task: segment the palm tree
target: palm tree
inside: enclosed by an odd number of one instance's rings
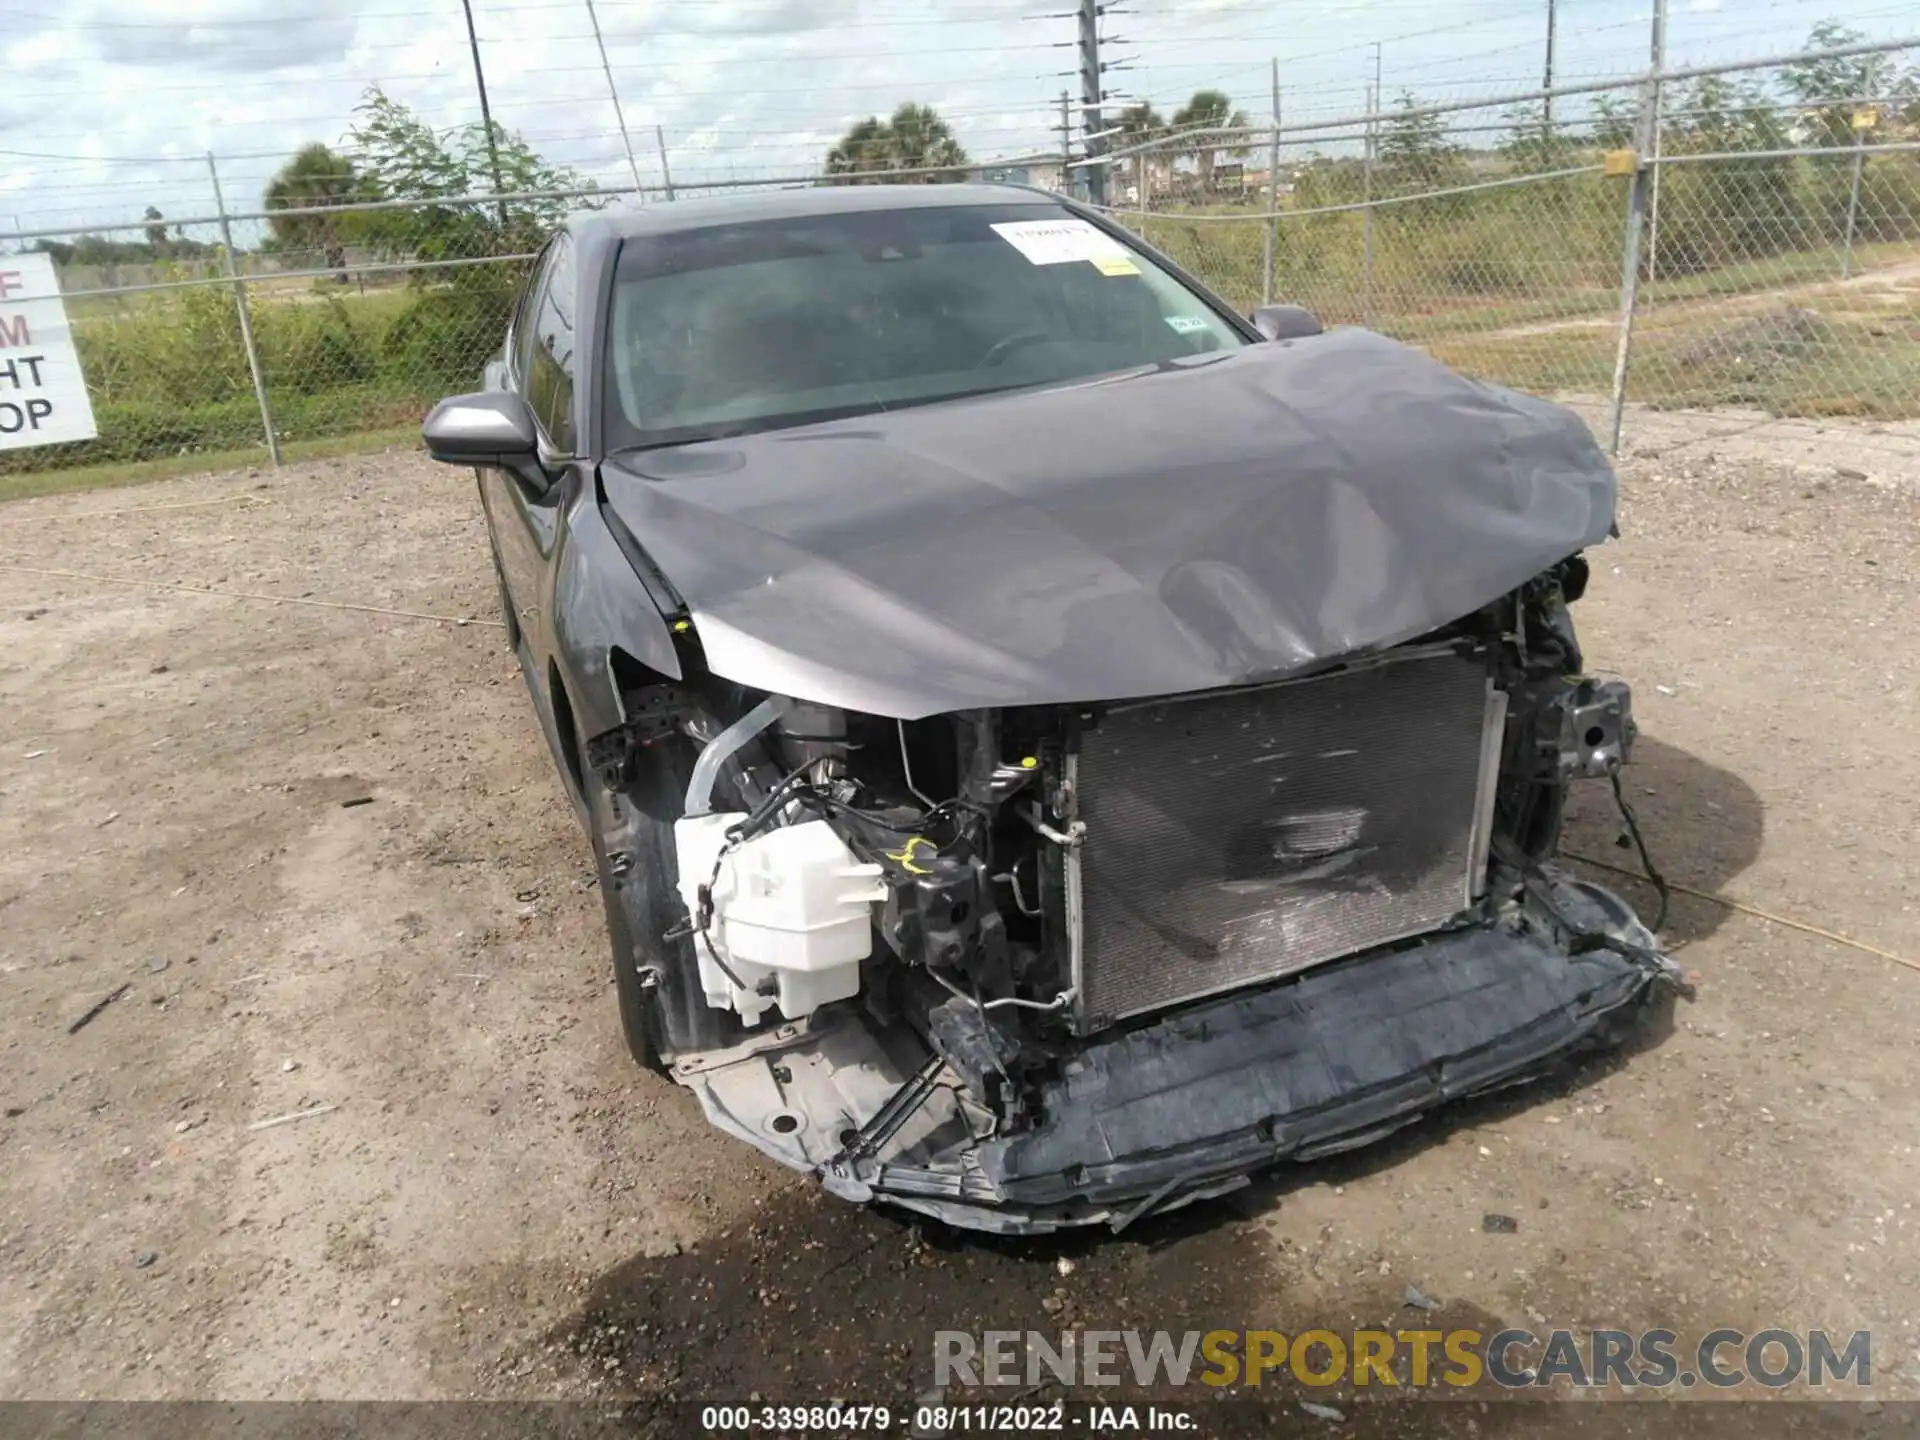
[[[1171,123],[1175,132],[1203,132],[1230,128],[1243,130],[1250,123],[1244,111],[1232,110],[1230,98],[1220,90],[1202,89],[1194,93],[1187,104],[1175,112]],[[1217,154],[1222,150],[1235,154],[1243,154],[1246,146],[1214,136],[1197,135],[1186,149],[1197,160],[1203,193],[1210,195],[1214,189],[1213,173]]]
[[[825,170],[829,176],[848,177],[851,183],[878,183],[896,179],[929,183],[963,180],[968,157],[944,119],[931,107],[907,101],[897,108],[888,122],[870,116],[854,124],[826,155]],[[934,173],[905,176],[871,173],[917,169]]]
[[[149,204],[144,213],[146,239],[155,259],[165,259],[168,249],[168,243],[163,214],[154,206]]]
[[[1120,133],[1120,143],[1123,148],[1131,148],[1151,143],[1167,133],[1166,121],[1149,101],[1142,101],[1122,109],[1116,117],[1115,123]],[[1137,203],[1147,209],[1149,202],[1147,179],[1147,152],[1138,151],[1133,155],[1134,186]]]
[[[888,126],[876,117],[869,116],[853,125],[828,153],[826,160],[826,173],[835,176],[850,176],[866,171],[890,168],[891,135]]]
[[[926,183],[959,181],[965,177],[960,171],[968,164],[968,158],[947,124],[932,107],[906,101],[896,110],[890,122],[895,169],[945,169],[946,173],[907,177]]]
[[[266,210],[305,209],[346,204],[363,197],[365,189],[350,159],[332,152],[324,143],[315,142],[302,147],[271,180],[264,195]],[[323,251],[327,267],[340,272],[344,279],[345,257],[339,221],[327,215],[269,216],[269,223],[274,239],[283,248]]]

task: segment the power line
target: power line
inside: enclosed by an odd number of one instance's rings
[[[204,156],[133,156],[111,157],[82,154],[61,153],[8,149],[0,149],[0,156],[67,161],[86,161],[102,164],[169,163],[189,163],[204,166]]]
[[[860,60],[918,58],[959,54],[1005,54],[1012,51],[1035,51],[1055,48],[1046,43],[1000,44],[960,46],[940,45],[917,51],[903,52],[898,48],[864,51],[817,50],[784,50],[765,52],[747,58],[770,60],[856,61]],[[240,82],[222,82],[225,88],[281,87],[293,80],[359,79],[367,72],[357,67],[350,76],[292,77],[285,74]],[[482,46],[525,46],[529,40],[592,39],[590,35],[559,37],[549,36],[498,35],[481,37]],[[652,62],[616,61],[616,70],[676,71],[685,68],[685,58]],[[601,68],[596,64],[542,65],[536,73],[540,76],[594,72]],[[223,60],[243,59],[250,55],[277,56],[283,53],[281,46],[258,50],[222,50]],[[442,68],[421,72],[388,72],[386,79],[437,78],[449,73]],[[310,68],[321,62],[297,60],[270,67],[282,73]],[[646,44],[657,49],[659,39],[710,39],[690,33],[647,37]],[[785,36],[732,37],[740,44],[765,44]],[[141,86],[143,93],[159,88],[204,90],[204,82],[164,87]],[[42,95],[18,98],[49,98]],[[349,51],[364,47],[348,46]]]
[[[223,84],[222,89],[284,89],[290,84],[386,84],[396,81],[450,79],[450,72],[443,69],[423,72],[393,72],[372,76],[363,70],[337,75],[284,76]],[[830,54],[784,54],[756,58],[786,61],[852,61],[882,58],[904,59],[897,50]],[[862,85],[835,85],[836,89],[908,88],[908,86],[1008,79],[1004,71],[944,80],[891,80]],[[97,99],[97,89],[14,94],[15,100],[59,105],[85,99]],[[920,53],[926,56],[956,54],[1004,54],[1016,50],[1039,51],[1053,48],[1045,43],[1028,45],[945,48]],[[141,94],[208,91],[206,81],[141,86]],[[759,93],[819,93],[820,84],[789,91],[743,90],[680,92],[676,94],[737,95]],[[599,71],[598,64],[577,66],[545,66],[536,73],[541,76]],[[681,70],[685,64],[671,61],[654,64],[616,64],[615,70]],[[537,103],[579,105],[578,97],[568,96]]]
[[[320,15],[288,18],[283,16],[161,21],[108,20],[81,21],[50,13],[14,11],[10,17],[17,20],[41,20],[65,29],[113,31],[149,29],[177,32],[183,29],[217,30],[268,27],[281,29],[300,24],[333,23],[335,17]],[[783,34],[930,24],[1014,23],[1023,17],[1003,12],[973,15],[943,14],[933,21],[908,7],[901,11],[880,10],[878,14],[899,16],[893,19],[833,21],[815,25],[794,26],[774,33]],[[555,3],[485,4],[482,13],[487,19],[503,14],[541,12],[575,12],[574,0],[559,0]],[[390,11],[359,11],[343,18],[355,21],[420,18],[445,22],[446,11],[435,9],[410,9]],[[669,34],[709,37],[739,32],[709,29],[662,31],[649,29],[648,35]],[[600,0],[612,9],[633,0]]]
[[[770,120],[792,114],[795,123],[782,130],[688,123],[673,129],[683,148],[738,173],[743,164],[771,163],[767,155],[809,150],[865,109],[855,97],[873,91],[944,90],[972,103],[979,91],[1052,76],[1021,76],[996,72],[914,81],[855,81],[842,85],[815,82],[803,87],[686,91],[650,97],[653,111],[684,109],[689,102],[714,98],[722,119],[746,107],[749,118]],[[1197,72],[1222,80],[1267,69],[1266,63],[1223,69],[1218,60],[1168,61],[1161,57],[1206,46],[1242,46],[1267,34],[1283,40],[1298,32],[1298,24],[1287,32],[1242,31],[1236,34],[1182,38],[1157,47],[1133,69],[1137,89],[1172,83],[1171,76]],[[1757,25],[1782,31],[1815,0],[1769,0],[1758,12],[1705,12],[1678,17],[1686,47],[1695,51],[1739,39],[1752,40]],[[844,23],[797,27],[772,36],[741,36],[713,30],[656,31],[660,37],[729,42],[758,51],[765,42],[842,29],[960,24],[1011,24],[1017,17],[1010,14],[943,16],[935,23],[918,12],[899,18],[884,18],[900,12],[862,8]],[[1537,31],[1534,39],[1457,54],[1421,59],[1405,83],[1424,92],[1455,91],[1504,83],[1508,79],[1483,73],[1486,59],[1520,51],[1538,51]],[[1038,118],[1051,110],[1042,103],[1013,102],[994,106],[981,98],[975,103],[938,107],[950,118],[984,117],[995,121],[977,128],[1008,137],[1043,130]],[[22,162],[43,161],[118,169],[138,165],[165,167],[197,163],[197,157],[185,154],[129,156],[72,153],[52,149],[0,149],[0,157]],[[1392,46],[1475,29],[1507,28],[1538,17],[1541,0],[1525,0],[1521,9],[1495,8],[1474,18],[1384,38]],[[351,126],[351,111],[299,116],[273,115],[267,105],[246,105],[249,117],[222,124],[218,119],[196,128],[197,137],[221,133],[239,127]],[[206,91],[210,101],[215,90],[286,88],[291,82],[320,87],[366,82],[365,72],[351,75],[207,82],[142,87],[142,91]],[[1636,19],[1559,30],[1555,69],[1562,82],[1584,73],[1561,64],[1563,54],[1617,31],[1642,31],[1643,22]],[[130,182],[168,189],[169,194],[189,181],[164,175],[131,177],[94,186],[36,185],[34,194],[106,192]],[[1288,87],[1289,109],[1311,118],[1317,107],[1311,97],[1353,94],[1355,84],[1332,81]],[[577,14],[577,0],[548,4],[493,4],[488,0],[473,0],[480,20],[494,20],[506,15],[565,10]],[[609,139],[605,129],[563,131],[517,128],[528,143],[551,144]],[[777,53],[766,58],[825,63],[899,56],[898,51]],[[579,98],[539,94],[501,106],[512,119],[561,104],[579,110]],[[908,52],[908,57],[1038,50],[1052,47],[1025,42],[1006,46],[945,46]],[[87,31],[179,29],[182,22],[62,22]],[[1358,19],[1426,7],[1426,0],[1404,5],[1398,0],[1384,0],[1341,13]],[[441,67],[427,72],[401,72],[380,78],[380,83],[455,82],[457,73]],[[1367,47],[1365,41],[1289,56],[1289,65],[1345,55]],[[1264,0],[1216,6],[1210,19],[1224,14],[1269,15]],[[446,18],[438,11],[397,10],[365,13],[355,19]],[[1853,25],[1882,16],[1914,14],[1912,3],[1846,15]],[[97,88],[16,97],[28,100],[97,100]],[[675,69],[676,61],[613,65],[614,71],[640,74]],[[598,66],[550,66],[516,79],[536,82],[545,76],[591,71]],[[1140,9],[1127,12],[1150,23],[1179,13],[1146,0]],[[613,166],[614,156],[590,145],[584,158],[571,162],[588,168]],[[226,159],[281,160],[293,152],[288,149],[237,151]],[[93,139],[99,131],[33,132],[34,140]],[[432,113],[445,114],[449,99],[434,85]],[[477,37],[477,47],[516,43],[512,36]],[[823,104],[837,102],[848,107],[832,120],[822,116]],[[1483,72],[1456,80],[1444,76],[1470,66]],[[543,42],[584,38],[535,32]],[[217,32],[236,22],[204,22],[201,28]],[[1123,93],[1101,87],[1102,101],[1123,99]],[[254,25],[300,23],[277,19],[244,21]],[[1554,0],[1584,10],[1589,0]],[[777,102],[787,96],[806,98],[791,107]],[[748,137],[764,138],[765,143],[742,145],[735,142]],[[611,11],[626,0],[598,0]],[[237,52],[222,48],[223,59]]]
[[[1159,47],[1157,55],[1214,43],[1238,43],[1267,38],[1286,38],[1282,32],[1256,32],[1234,36],[1203,37]],[[1483,18],[1383,37],[1382,44],[1397,44],[1488,24]],[[1425,68],[1455,67],[1477,58],[1530,47],[1530,42],[1423,62]],[[817,84],[798,91],[740,90],[676,93],[674,100],[710,96],[745,98],[760,94],[789,93],[818,94]],[[1008,50],[1045,50],[1049,45],[1026,44],[1012,46],[948,47],[922,53],[1004,53]],[[17,99],[57,103],[92,97],[94,90],[32,92]],[[1363,50],[1373,42],[1359,42],[1290,56],[1290,64]],[[394,72],[373,78],[374,83],[451,78],[445,69],[422,72]],[[828,60],[855,60],[898,56],[897,50],[783,57]],[[364,70],[348,75],[302,77],[305,83],[322,84],[368,83],[369,78]],[[1572,38],[1625,29],[1641,30],[1642,22],[1634,20],[1583,28],[1570,34]],[[1185,62],[1175,67],[1153,58],[1144,63],[1153,70],[1202,69],[1219,71],[1215,62]],[[1015,78],[1002,74],[958,77],[917,82],[923,84],[951,84]],[[284,88],[289,80],[281,78],[229,83],[223,88]],[[679,62],[670,61],[651,64],[617,65],[618,70],[669,70],[679,68]],[[177,85],[142,87],[143,92],[203,90],[204,83],[189,82]],[[600,67],[586,66],[542,67],[541,75],[593,71]],[[522,109],[553,103],[578,104],[576,99],[521,101],[513,108]],[[322,122],[330,116],[272,117],[278,123]],[[1910,4],[1850,17],[1860,19],[1878,15],[1911,12]],[[895,88],[899,82],[881,82],[871,85],[834,87],[840,89]],[[1816,0],[1772,0],[1770,8],[1812,3]],[[1225,73],[1247,73],[1266,67],[1249,65]],[[524,8],[557,9],[561,6],[534,6]],[[1724,38],[1718,35],[1698,37],[1704,39]],[[497,43],[489,37],[482,44]]]

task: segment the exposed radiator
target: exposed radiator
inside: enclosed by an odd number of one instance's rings
[[[1076,777],[1086,840],[1075,850],[1081,931],[1078,1021],[1083,1029],[1294,972],[1367,948],[1441,927],[1470,903],[1487,842],[1483,836],[1506,706],[1477,658],[1424,652],[1322,678],[1115,708],[1082,738]]]

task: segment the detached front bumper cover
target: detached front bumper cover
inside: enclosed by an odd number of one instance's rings
[[[1631,1032],[1661,984],[1680,985],[1680,975],[1623,901],[1597,886],[1549,875],[1559,916],[1619,946],[1576,951],[1528,912],[1327,965],[1289,981],[1194,1007],[1081,1049],[1042,1090],[1040,1127],[1017,1135],[972,1138],[936,1065],[899,1064],[882,1084],[889,1057],[848,1037],[845,1027],[792,1037],[792,1046],[742,1057],[681,1080],[700,1094],[711,1121],[794,1167],[810,1171],[842,1199],[893,1203],[969,1229],[1033,1234],[1100,1222],[1119,1230],[1145,1216],[1238,1188],[1262,1168],[1284,1159],[1307,1160],[1369,1144],[1448,1101],[1536,1078],[1575,1055],[1619,1043]],[[888,1136],[868,1154],[856,1139],[862,1126]],[[805,1117],[824,1108],[838,1113],[825,1127]],[[809,1146],[810,1131],[834,1137]]]

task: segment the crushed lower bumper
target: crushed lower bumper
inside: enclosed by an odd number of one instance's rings
[[[905,1206],[964,1228],[1033,1234],[1097,1222],[1114,1227],[1244,1185],[1253,1173],[1283,1159],[1305,1160],[1368,1144],[1451,1100],[1532,1079],[1579,1053],[1616,1044],[1633,1030],[1658,985],[1679,976],[1626,905],[1602,888],[1561,879],[1553,883],[1559,913],[1620,944],[1576,954],[1541,927],[1509,922],[1439,933],[1407,946],[1358,955],[1266,988],[1219,999],[1084,1046],[1042,1090],[1038,1127],[1007,1137],[991,1134],[954,1084],[940,1084],[924,1050],[902,1037],[877,1036],[856,1018],[775,1038],[751,1054],[705,1057],[675,1075],[699,1094],[712,1122],[790,1165],[817,1174],[833,1194]],[[848,1142],[917,1081],[913,1109],[873,1154]]]

